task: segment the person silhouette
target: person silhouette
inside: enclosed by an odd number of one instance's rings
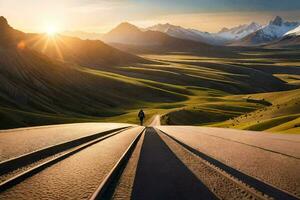
[[[145,114],[143,110],[141,109],[138,114],[138,118],[140,119],[140,125],[143,126],[143,122],[145,118]]]

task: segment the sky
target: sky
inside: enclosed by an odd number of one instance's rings
[[[216,32],[225,27],[229,28],[237,25],[249,23],[253,21],[263,24],[267,23],[274,17],[278,15],[288,20],[300,21],[300,0],[147,0],[50,0],[0,0],[0,15],[6,17],[10,24],[16,28],[26,32],[45,32],[50,28],[59,31],[75,31],[96,32],[103,33],[108,31],[120,23],[126,21],[142,27],[150,26],[159,23],[170,23],[188,28],[193,28],[210,32]]]

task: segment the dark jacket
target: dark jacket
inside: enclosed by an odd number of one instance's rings
[[[141,118],[145,118],[145,114],[143,110],[140,110],[138,114],[138,117]]]

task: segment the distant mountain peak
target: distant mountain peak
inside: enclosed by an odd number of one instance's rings
[[[282,25],[284,21],[280,16],[276,16],[273,20],[271,20],[269,24],[272,25],[281,26]]]
[[[140,29],[136,26],[127,22],[123,22],[120,24],[115,28],[113,29],[115,30],[126,31],[130,30],[128,31],[140,31]]]
[[[6,18],[2,16],[0,16],[0,28],[5,27],[9,27],[8,22]]]
[[[292,30],[286,33],[285,36],[300,36],[300,24],[299,26]]]
[[[248,45],[257,45],[266,44],[282,38],[283,37],[290,31],[294,29],[298,26],[300,25],[300,23],[296,22],[285,21],[284,19],[278,16],[277,16],[271,20],[268,25],[267,25],[253,33],[244,38],[237,43],[239,45],[247,46]]]
[[[255,22],[253,22],[248,26],[252,28],[257,27],[261,27],[261,25]]]
[[[225,28],[224,28],[219,32],[217,34],[219,37],[224,38],[228,40],[238,40],[245,37],[250,34],[262,28],[262,25],[259,24],[255,22],[253,22],[249,24],[244,24],[230,28],[231,29]]]
[[[20,31],[14,29],[9,25],[7,20],[5,17],[1,16],[0,17],[0,46],[9,47],[16,47],[16,44],[18,44],[23,36],[24,36],[24,33]]]
[[[118,25],[118,26],[122,27],[123,26],[129,26],[134,27],[136,26],[128,22],[123,22]]]
[[[226,27],[224,27],[217,33],[221,33],[229,31],[230,30]]]
[[[183,29],[182,27],[174,25],[169,23],[165,23],[165,24],[160,23],[156,25],[154,25],[152,26],[147,28],[146,30],[150,30],[154,31],[165,32],[165,34],[168,30],[173,29]]]
[[[149,30],[153,31],[160,32],[164,33],[172,37],[177,38],[194,41],[199,42],[208,43],[212,44],[213,43],[219,42],[220,41],[216,41],[214,37],[209,33],[200,31],[195,29],[180,27],[182,26],[175,25],[168,23],[162,24],[160,23],[147,28],[144,30]]]

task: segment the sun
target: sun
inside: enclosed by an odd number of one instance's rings
[[[55,26],[48,26],[46,30],[47,35],[49,36],[53,36],[57,34],[58,30]]]

